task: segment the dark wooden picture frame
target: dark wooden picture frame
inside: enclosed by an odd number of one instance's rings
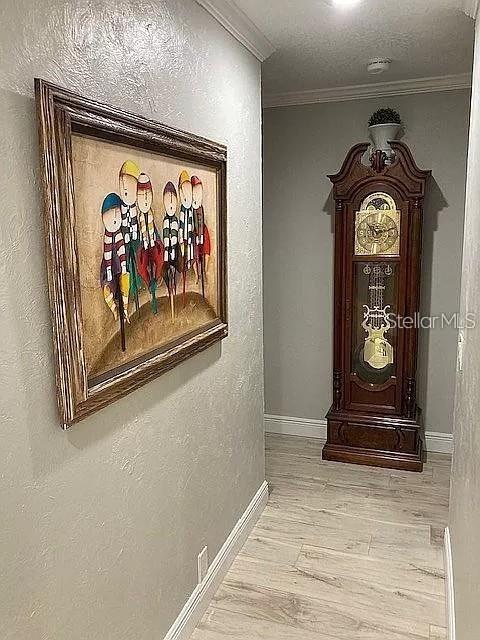
[[[50,302],[52,317],[58,405],[62,424],[66,428],[174,367],[181,362],[227,336],[227,253],[226,170],[227,152],[225,146],[185,132],[177,130],[77,95],[40,79],[35,79],[35,85],[43,175],[47,265]],[[131,365],[115,370],[92,383],[88,378],[85,362],[79,275],[79,259],[76,234],[75,189],[72,159],[72,133],[120,144],[202,166],[215,171],[217,204],[216,257],[217,317],[207,324],[133,361]]]

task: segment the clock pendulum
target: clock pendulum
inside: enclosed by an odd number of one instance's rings
[[[364,318],[362,326],[368,335],[365,340],[362,351],[364,362],[375,369],[381,370],[393,363],[393,348],[385,336],[392,326],[389,317],[390,305],[383,306],[383,293],[385,289],[384,281],[388,271],[392,272],[391,266],[379,264],[366,265],[363,270],[369,277],[369,283],[368,287],[370,296],[369,305],[364,304]]]
[[[404,317],[415,317],[419,307],[422,206],[426,185],[430,172],[421,170],[416,166],[409,148],[401,142],[391,142],[396,157],[388,165],[381,151],[375,153],[370,167],[362,163],[362,158],[368,147],[368,143],[356,145],[350,150],[339,173],[331,176],[335,203],[334,342],[333,403],[327,415],[327,442],[323,450],[324,459],[416,471],[423,470],[424,437],[420,410],[416,401],[417,327],[399,321]]]

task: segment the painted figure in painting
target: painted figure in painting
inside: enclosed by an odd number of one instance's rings
[[[194,266],[197,284],[201,281],[202,296],[205,297],[205,289],[206,275],[211,248],[210,237],[207,225],[205,223],[205,218],[203,206],[203,186],[201,180],[196,176],[192,176],[191,180],[192,188],[192,202],[194,214],[194,233],[195,237],[194,254],[195,259]]]
[[[137,203],[140,232],[140,244],[137,255],[137,267],[139,275],[145,283],[151,295],[151,305],[153,313],[157,313],[158,308],[157,303],[156,292],[161,278],[163,263],[163,247],[158,235],[154,221],[154,217],[152,209],[153,195],[153,190],[149,176],[142,172],[138,178],[136,199]]]
[[[139,234],[137,210],[137,184],[140,171],[136,163],[130,160],[126,160],[123,164],[120,170],[119,177],[119,191],[122,202],[122,230],[127,256],[127,267],[130,274],[130,293],[135,303],[137,311],[139,307],[138,293],[142,283],[137,271],[136,264],[136,256],[139,246]]]
[[[188,271],[192,268],[194,261],[194,229],[193,204],[193,193],[192,184],[187,171],[183,170],[180,175],[179,180],[179,195],[181,204],[179,222],[179,243],[182,259],[183,295],[185,300],[185,295],[186,279]]]
[[[104,199],[101,212],[104,227],[103,254],[100,277],[104,298],[115,319],[119,318],[122,346],[122,350],[125,351],[125,337],[124,322],[129,321],[128,314],[129,289],[130,285],[127,267],[126,249],[121,229],[122,219],[122,201],[116,193],[110,193]]]
[[[177,217],[178,196],[173,182],[168,182],[165,186],[163,194],[163,200],[165,212],[163,220],[163,227],[162,236],[164,248],[164,279],[170,300],[172,321],[175,317],[174,301],[176,293],[176,279],[179,268],[179,245],[178,241],[179,231],[179,221]]]

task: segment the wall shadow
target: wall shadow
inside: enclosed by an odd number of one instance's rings
[[[429,316],[431,312],[432,286],[433,280],[433,263],[434,235],[439,226],[439,216],[442,211],[450,206],[433,175],[427,183],[423,214],[422,261],[420,303],[420,316]],[[420,328],[419,333],[417,374],[417,402],[421,408],[425,410],[428,381],[429,341],[428,329]]]
[[[335,201],[333,195],[333,187],[332,187],[327,198],[324,203],[322,210],[325,213],[330,216],[330,225],[331,233],[334,234],[335,226]]]
[[[207,369],[213,365],[221,358],[222,350],[222,342],[214,344],[204,351],[193,356],[166,373],[100,411],[68,429],[65,434],[69,442],[78,449],[85,449],[111,435],[113,431],[123,429],[149,414],[157,405],[162,403],[182,389],[186,387]]]

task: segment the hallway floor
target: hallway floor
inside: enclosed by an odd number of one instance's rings
[[[321,443],[315,440],[269,435],[266,441],[266,468],[271,494],[267,507],[219,589],[202,622],[193,635],[193,640],[216,640],[223,638],[254,640],[443,640],[446,636],[443,554],[443,530],[447,522],[450,467],[450,456],[431,454],[422,474],[355,466],[321,461]]]

